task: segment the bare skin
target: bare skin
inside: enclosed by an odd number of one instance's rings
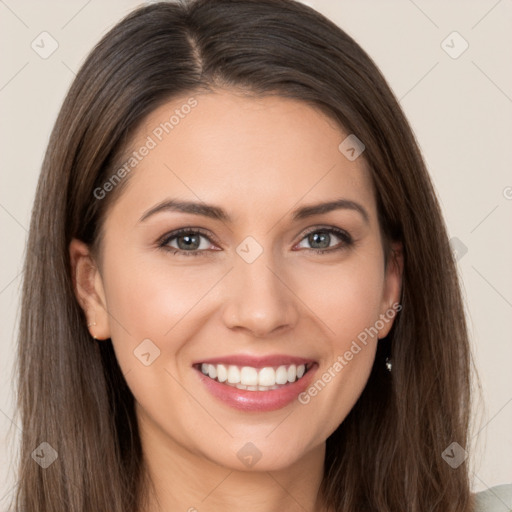
[[[322,478],[326,440],[350,412],[364,388],[370,374],[378,341],[390,331],[393,321],[380,322],[377,334],[333,376],[333,363],[350,349],[352,342],[400,300],[402,265],[399,247],[394,246],[398,256],[386,267],[371,176],[362,157],[350,162],[337,148],[348,134],[319,111],[304,103],[279,97],[249,98],[233,91],[220,90],[213,93],[194,95],[198,105],[181,120],[132,171],[126,188],[107,213],[101,256],[93,256],[86,245],[75,239],[69,246],[78,297],[88,318],[90,332],[99,340],[111,339],[121,368],[135,397],[145,461],[154,486],[146,512],[249,510],[253,512],[296,511],[326,512],[318,492]],[[210,394],[191,365],[199,360],[233,354],[260,355],[283,354],[316,360],[315,381],[331,369],[331,381],[305,404],[295,400],[279,410],[260,412],[236,410]],[[164,209],[141,220],[150,209],[169,198],[215,205],[225,210],[231,221]],[[149,115],[133,139],[131,151],[141,147],[157,126],[188,100],[182,97],[165,104]],[[342,208],[294,220],[293,213],[297,208],[342,198],[359,204],[367,218],[356,208]],[[165,234],[183,228],[201,228],[195,248],[187,249],[183,235],[167,240],[167,249],[157,246]],[[133,354],[144,339],[149,339],[161,352],[148,367]],[[255,446],[262,457],[250,468],[236,455],[248,442]],[[235,250],[250,236],[258,245],[245,246],[249,252],[261,247],[262,253],[250,264]],[[316,252],[312,233],[324,234],[323,255]],[[324,230],[335,227],[349,234],[351,242]],[[178,248],[198,255],[175,254]]]

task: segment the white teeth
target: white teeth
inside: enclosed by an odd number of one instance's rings
[[[258,377],[258,382],[260,386],[265,386],[267,387],[275,385],[275,370],[271,367],[265,367],[261,369],[260,369]]]
[[[247,386],[254,386],[258,384],[258,373],[256,369],[252,367],[248,367],[246,366],[241,369],[240,377],[241,383]]]
[[[245,386],[241,384],[231,384],[227,382],[225,382],[226,385],[240,389],[252,391],[267,391],[271,390],[278,389],[282,386],[275,385],[270,387],[266,386]]]
[[[219,382],[241,389],[252,391],[266,391],[279,388],[280,386],[292,383],[303,377],[306,371],[306,365],[282,365],[276,368],[271,367],[257,368],[247,366],[241,367],[234,365],[217,364],[217,365],[203,363],[201,366],[202,373]]]
[[[227,369],[225,365],[220,364],[218,365],[217,366],[217,378],[220,383],[221,381],[221,383],[226,381],[228,377]]]
[[[236,366],[231,365],[228,367],[227,374],[227,380],[228,382],[233,384],[240,383],[240,371],[238,367]]]
[[[287,383],[288,381],[288,374],[287,367],[285,366],[279,366],[276,372],[276,384],[278,384],[282,385]]]

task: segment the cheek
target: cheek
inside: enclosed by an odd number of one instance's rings
[[[131,264],[127,260],[123,263],[106,265],[106,292],[109,311],[112,315],[111,323],[112,337],[124,337],[128,331],[135,339],[149,337],[162,338],[171,331],[180,320],[185,317],[214,284],[217,278],[212,273],[182,266],[166,265],[165,258],[159,257],[137,259]]]
[[[175,398],[179,396],[178,408],[189,398],[167,372],[179,379],[187,378],[187,372],[190,366],[190,348],[200,336],[200,332],[222,301],[222,293],[213,288],[227,271],[222,265],[207,265],[189,264],[181,259],[179,264],[170,262],[165,255],[152,253],[141,255],[134,251],[126,251],[125,255],[130,254],[130,258],[116,259],[113,251],[109,260],[104,262],[105,290],[109,312],[111,337],[117,360],[133,393],[141,404],[168,403],[169,399],[162,396],[163,388]]]
[[[336,350],[343,350],[347,342],[357,337],[364,329],[374,325],[379,317],[384,288],[384,270],[378,249],[374,251],[363,251],[337,264],[304,268],[295,273],[296,286],[295,291],[322,322],[326,328],[325,333],[332,347],[336,347]]]
[[[151,257],[141,258],[135,253],[130,258],[116,259],[116,253],[111,251],[109,261],[104,261],[105,291],[109,312],[109,318],[112,342],[116,358],[136,401],[151,416],[161,416],[163,424],[171,419],[178,421],[180,412],[190,400],[190,396],[174,379],[181,379],[176,370],[181,348],[187,346],[187,341],[195,335],[194,307],[217,279],[210,274],[202,278],[204,274],[165,264],[165,259]]]
[[[194,262],[194,256],[189,256],[193,263],[184,262],[184,257],[174,261],[167,261],[165,254],[137,254],[119,250],[117,255],[112,248],[109,259],[104,263],[105,289],[110,317],[111,336],[114,344],[133,355],[133,351],[144,339],[149,338],[162,350],[176,354],[187,339],[193,339],[196,324],[198,329],[217,308],[225,302],[222,297],[224,283],[219,283],[226,272],[226,268],[213,262],[200,264]],[[296,327],[313,322],[323,330],[322,337],[329,342],[325,347],[331,359],[346,351],[351,341],[367,328],[374,324],[379,314],[383,280],[383,270],[377,250],[373,251],[367,247],[358,254],[348,256],[343,261],[323,263],[317,259],[299,259],[280,269],[284,280],[294,293],[283,292],[283,300],[293,301],[297,309],[301,311]],[[169,348],[169,340],[174,341]]]
[[[379,319],[384,279],[384,269],[380,259],[376,257],[361,258],[354,265],[350,264],[331,267],[330,271],[317,273],[314,281],[315,285],[307,296],[305,290],[301,292],[310,307],[318,316],[326,326],[324,330],[325,336],[321,350],[323,356],[315,381],[305,393],[301,402],[308,411],[305,422],[310,422],[310,428],[316,431],[318,437],[328,437],[347,416],[363,391],[370,375],[378,342],[375,326]],[[325,418],[322,422],[315,421],[318,417]]]

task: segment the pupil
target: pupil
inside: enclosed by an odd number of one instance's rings
[[[196,235],[182,235],[182,236],[178,238],[178,246],[182,249],[196,249],[200,246],[199,237]],[[180,240],[186,240],[185,244],[180,243]]]
[[[328,248],[329,246],[330,239],[330,235],[326,233],[321,232],[317,232],[322,234],[318,235],[317,233],[310,235],[310,244],[311,244],[313,248],[317,248],[321,249]],[[315,246],[318,242],[321,246]]]

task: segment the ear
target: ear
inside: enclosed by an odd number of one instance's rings
[[[97,266],[87,244],[77,239],[72,239],[69,248],[70,260],[73,286],[78,302],[84,311],[87,321],[89,331],[94,339],[106,339],[110,338],[110,329],[108,319],[107,307],[102,279]]]
[[[382,299],[381,304],[381,318],[384,325],[379,331],[378,338],[381,339],[387,336],[391,329],[396,315],[401,308],[400,301],[402,286],[402,279],[404,262],[403,259],[403,245],[399,242],[394,242],[391,246],[391,251],[388,258],[385,274],[385,279]]]

